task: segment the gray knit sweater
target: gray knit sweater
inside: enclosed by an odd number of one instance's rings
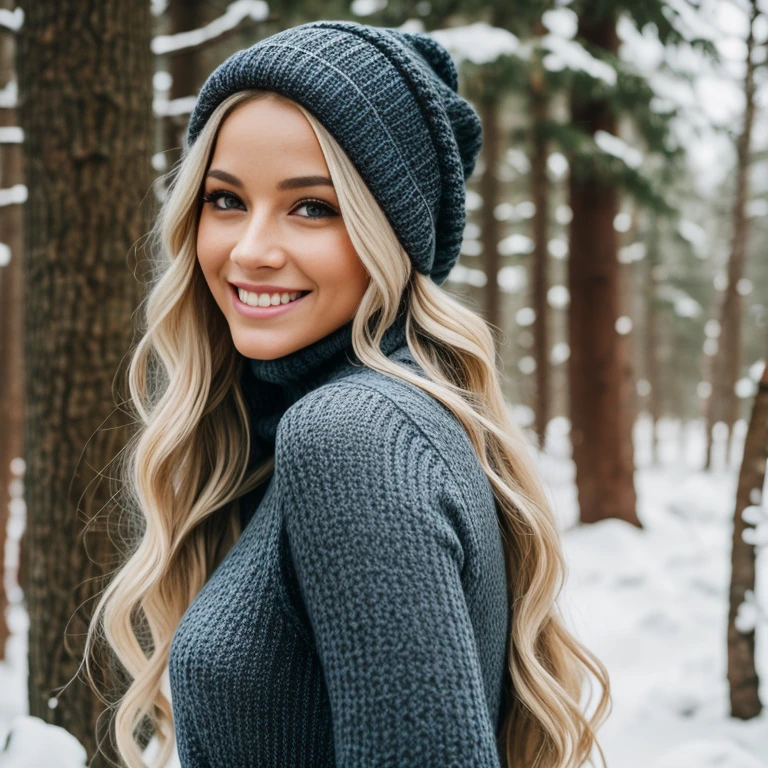
[[[177,627],[170,650],[169,669],[178,752],[183,768],[374,768],[486,768],[500,766],[496,744],[509,617],[504,558],[492,490],[465,432],[450,411],[422,390],[362,366],[351,348],[351,322],[323,339],[276,361],[250,361],[243,379],[251,404],[256,462],[274,450],[275,469],[268,482],[242,498],[243,533],[193,601]],[[405,343],[403,322],[399,320],[387,330],[382,347],[386,355],[424,376]]]

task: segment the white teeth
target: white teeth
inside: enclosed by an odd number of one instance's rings
[[[238,296],[242,302],[254,306],[265,307],[288,303],[294,300],[300,296],[302,292],[289,292],[269,294],[266,293],[258,294],[248,292],[238,287]]]

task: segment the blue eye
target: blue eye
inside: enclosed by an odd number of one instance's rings
[[[234,209],[226,206],[223,207],[214,203],[220,198],[232,200],[239,202],[238,198],[232,194],[224,190],[215,190],[207,194],[203,194],[201,200],[202,198],[203,203],[210,203],[212,207],[218,210],[232,210]]]
[[[301,201],[294,209],[305,207],[310,208],[311,206],[326,212],[321,215],[315,216],[302,216],[305,218],[317,219],[338,216],[337,212],[327,204],[322,201],[314,199],[306,199]]]
[[[201,199],[204,204],[209,204],[217,211],[238,210],[237,205],[242,205],[239,199],[233,194],[225,190],[213,190],[210,192],[202,195]],[[307,219],[320,219],[338,216],[338,212],[330,205],[318,199],[308,198],[300,201],[292,210],[296,210],[303,207],[310,208],[321,211],[319,215],[305,215],[300,217]],[[235,205],[220,205],[216,203],[220,199],[234,201]]]

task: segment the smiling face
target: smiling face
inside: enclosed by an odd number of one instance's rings
[[[236,106],[220,126],[206,179],[197,235],[197,257],[210,291],[228,322],[234,345],[246,358],[273,360],[320,340],[353,318],[370,279],[352,244],[344,224],[325,159],[313,129],[301,111],[293,105],[269,96]],[[239,295],[235,283],[250,291]],[[299,292],[299,299],[293,304],[293,292]]]

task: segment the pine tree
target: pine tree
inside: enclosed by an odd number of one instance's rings
[[[738,287],[745,270],[749,229],[746,207],[749,194],[749,176],[751,165],[751,141],[755,116],[755,75],[757,67],[754,51],[756,47],[754,26],[759,14],[757,0],[750,0],[749,29],[746,42],[745,72],[744,79],[745,108],[742,127],[737,143],[737,179],[732,214],[732,243],[728,264],[727,285],[719,311],[721,341],[713,361],[712,394],[708,401],[707,416],[707,452],[705,468],[710,468],[712,453],[712,427],[716,421],[724,421],[728,431],[726,457],[730,456],[730,447],[733,426],[738,416],[738,402],[735,387],[741,367],[742,353],[742,302]]]
[[[675,111],[663,113],[651,108],[654,92],[645,78],[619,59],[616,25],[619,14],[625,14],[640,28],[653,21],[663,44],[671,44],[682,39],[660,2],[629,3],[625,2],[576,0],[570,7],[578,16],[577,40],[592,57],[591,69],[570,73],[571,123],[558,127],[558,138],[568,152],[570,167],[569,194],[573,216],[570,233],[569,287],[570,387],[571,431],[582,521],[589,522],[615,516],[637,525],[632,428],[636,390],[632,365],[631,337],[620,336],[618,245],[614,222],[619,209],[619,196],[625,190],[647,209],[666,215],[675,213],[662,190],[617,140],[619,115],[631,115],[633,127],[646,145],[648,153],[665,163],[679,162],[684,152],[670,141],[670,123]],[[707,40],[693,42],[704,49],[710,48]]]

